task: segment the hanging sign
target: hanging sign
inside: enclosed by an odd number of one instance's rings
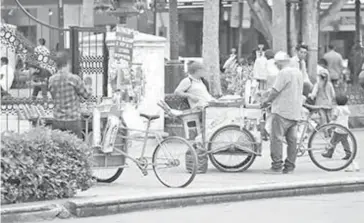
[[[126,28],[121,25],[117,25],[116,30],[115,51],[114,56],[117,61],[120,60],[127,61],[130,65],[132,62],[133,52],[134,32],[133,30]]]

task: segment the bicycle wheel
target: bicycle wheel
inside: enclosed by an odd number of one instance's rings
[[[92,132],[89,133],[88,142],[86,143],[90,146],[91,150],[91,155],[90,162],[94,177],[96,178],[97,182],[104,183],[111,183],[118,179],[122,173],[124,169],[126,162],[126,157],[118,152],[121,150],[125,152],[127,151],[125,140],[124,138],[120,136],[121,132],[120,130],[116,138],[114,146],[114,151],[110,154],[106,154],[101,151],[101,148],[92,146]]]
[[[197,169],[197,156],[196,152],[193,148],[185,139],[178,137],[168,137],[159,144],[154,151],[152,159],[153,167],[154,172],[157,178],[161,183],[167,187],[178,188],[186,187],[192,182],[196,175]]]
[[[222,127],[215,132],[212,136],[208,144],[208,150],[210,159],[212,164],[219,170],[225,172],[239,172],[244,171],[250,167],[253,163],[256,157],[256,155],[242,150],[233,145],[238,144],[252,151],[257,151],[257,147],[253,135],[249,131],[245,129],[241,129],[239,125],[228,125]],[[226,147],[226,149],[221,149],[222,147]]]
[[[321,125],[314,131],[310,137],[308,145],[308,153],[310,158],[315,165],[320,168],[327,171],[339,171],[344,169],[350,165],[356,157],[357,151],[357,143],[355,137],[351,131],[345,127],[341,125],[331,123],[329,124]]]

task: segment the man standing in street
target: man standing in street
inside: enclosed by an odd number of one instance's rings
[[[342,73],[344,69],[343,64],[343,60],[342,55],[335,51],[335,47],[333,45],[329,45],[329,51],[325,54],[323,58],[327,61],[328,67],[329,72],[331,81],[334,86],[337,86],[338,82],[342,77]]]
[[[297,121],[301,118],[303,83],[303,78],[299,69],[291,66],[291,61],[287,53],[281,51],[276,54],[274,58],[279,71],[277,78],[267,99],[263,102],[262,107],[266,107],[272,102],[272,129],[270,139],[270,144],[272,164],[271,168],[265,173],[290,173],[294,171],[297,152]],[[287,142],[287,157],[283,166],[283,159],[282,155],[283,145],[283,138],[285,138]]]
[[[292,57],[292,62],[293,66],[294,66],[300,70],[303,76],[304,86],[303,95],[305,95],[307,97],[310,92],[312,91],[313,85],[313,84],[310,79],[307,70],[306,59],[308,51],[308,46],[303,44],[296,46],[296,55]]]
[[[65,52],[58,52],[56,56],[56,63],[58,72],[49,78],[49,90],[51,94],[54,101],[54,112],[53,129],[58,129],[64,131],[69,131],[75,134],[80,138],[82,137],[81,116],[80,107],[80,98],[88,99],[91,95],[87,90],[81,78],[80,77],[69,72],[69,63],[68,54]]]

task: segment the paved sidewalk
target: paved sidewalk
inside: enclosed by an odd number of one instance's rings
[[[178,189],[165,188],[156,178],[153,171],[150,171],[148,176],[144,177],[136,166],[129,161],[130,167],[124,171],[118,180],[110,184],[98,184],[94,187],[86,191],[78,193],[76,197],[70,199],[51,201],[29,203],[6,205],[2,206],[2,211],[11,211],[11,209],[22,209],[39,205],[58,204],[63,204],[67,201],[78,203],[106,202],[117,199],[128,200],[141,199],[153,196],[174,196],[192,193],[197,193],[213,191],[233,190],[239,188],[256,188],[270,186],[282,187],[282,185],[290,185],[308,182],[321,182],[339,180],[339,181],[352,180],[364,180],[364,171],[358,172],[327,172],[320,169],[313,164],[307,155],[303,157],[298,158],[296,171],[292,174],[286,175],[267,175],[262,172],[270,167],[269,147],[265,142],[263,157],[257,157],[254,163],[247,171],[239,173],[224,173],[217,170],[210,164],[207,174],[198,174],[193,182],[188,188]],[[361,167],[364,167],[364,151],[360,151],[364,146],[364,131],[355,131],[359,152],[357,156],[357,161]],[[132,154],[138,154],[139,151],[136,147],[131,149]],[[151,144],[148,148],[148,153],[152,152],[154,148]]]

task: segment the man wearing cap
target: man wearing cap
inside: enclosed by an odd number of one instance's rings
[[[86,88],[84,83],[80,77],[69,72],[68,59],[68,54],[65,52],[58,52],[56,56],[56,63],[58,72],[49,78],[49,90],[51,94],[54,101],[54,112],[53,129],[58,129],[64,131],[69,131],[75,134],[80,138],[82,137],[81,116],[80,107],[80,98],[88,99],[91,95]]]
[[[276,80],[270,93],[267,99],[263,102],[262,107],[266,107],[272,102],[272,129],[270,137],[270,141],[272,166],[266,173],[291,173],[295,169],[297,139],[297,122],[301,117],[303,82],[303,76],[299,69],[291,66],[291,61],[287,53],[281,51],[276,54],[274,58],[279,71]],[[287,142],[287,157],[284,163],[283,161],[282,155],[283,145],[283,140],[284,136]]]
[[[187,98],[191,109],[202,107],[208,104],[209,101],[214,101],[214,99],[209,92],[209,88],[208,83],[204,78],[206,74],[201,63],[193,61],[188,63],[188,77],[184,78],[179,84],[175,90],[175,94],[182,96]]]

